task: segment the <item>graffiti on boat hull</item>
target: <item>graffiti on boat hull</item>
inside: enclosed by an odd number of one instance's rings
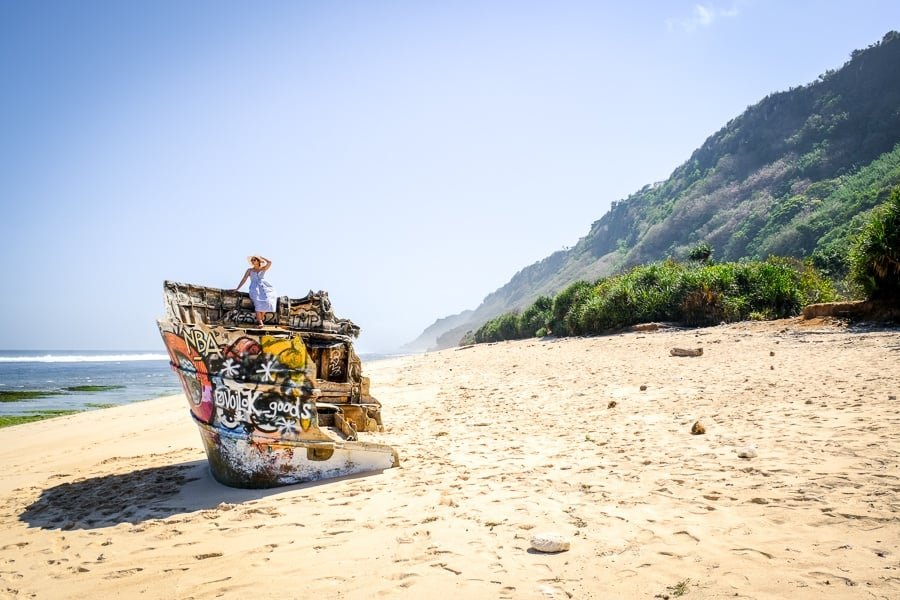
[[[198,425],[213,475],[223,483],[240,487],[268,487],[395,466],[400,462],[395,451],[388,446],[359,442],[357,433],[382,431],[380,403],[369,395],[369,379],[363,376],[361,361],[352,348],[352,340],[360,331],[350,320],[335,318],[326,292],[312,292],[302,299],[278,298],[275,312],[266,314],[266,327],[257,327],[252,302],[242,292],[169,282],[164,283],[167,317],[157,321],[174,369],[182,381],[192,414]]]

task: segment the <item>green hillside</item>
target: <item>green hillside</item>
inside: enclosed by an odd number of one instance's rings
[[[890,31],[881,41],[864,50],[856,50],[841,68],[821,75],[815,82],[765,97],[707,139],[667,180],[645,187],[613,205],[571,249],[554,254],[521,270],[505,285],[485,298],[479,307],[462,318],[444,320],[453,327],[430,329],[428,341],[438,348],[455,346],[464,334],[500,314],[529,306],[538,296],[556,294],[576,280],[592,281],[640,264],[671,258],[682,260],[701,242],[709,243],[717,260],[762,259],[774,255],[810,260],[837,282],[847,273],[849,241],[873,207],[886,200],[892,188],[900,183],[900,34]]]

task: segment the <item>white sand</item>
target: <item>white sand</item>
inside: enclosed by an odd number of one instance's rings
[[[687,598],[900,598],[900,336],[897,329],[849,330],[826,322],[792,320],[681,331],[663,331],[567,340],[500,343],[365,364],[388,431],[363,438],[392,445],[401,453],[402,468],[356,477],[267,490],[232,490],[213,481],[184,397],[177,396],[0,430],[0,598],[241,598],[674,598],[682,590]],[[568,552],[546,555],[529,549],[535,533],[558,533],[571,543]],[[670,357],[672,347],[705,349],[701,357]],[[737,449],[756,447],[756,458],[739,459]],[[693,436],[690,428],[699,419],[707,433]]]

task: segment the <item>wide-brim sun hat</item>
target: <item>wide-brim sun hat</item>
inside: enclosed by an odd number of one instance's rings
[[[262,259],[260,255],[249,255],[247,258],[248,263],[252,265],[252,259],[256,258],[257,259],[261,262],[262,262]]]

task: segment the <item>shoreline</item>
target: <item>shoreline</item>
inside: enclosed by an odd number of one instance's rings
[[[747,322],[707,328],[627,332],[607,336],[499,342],[367,362],[362,366],[382,407],[386,432],[361,434],[361,440],[392,445],[400,453],[401,467],[373,474],[263,490],[235,490],[212,481],[198,434],[181,394],[0,430],[2,587],[6,596],[91,598],[98,594],[145,598],[291,595],[291,591],[348,599],[438,596],[509,598],[675,597],[680,590],[692,598],[884,598],[900,596],[900,444],[900,336],[897,328],[848,328],[832,322],[794,320]],[[550,555],[530,549],[531,537],[546,531],[570,541],[570,550]],[[671,356],[672,348],[704,348],[700,356]],[[752,444],[757,456],[742,459],[737,452]],[[706,433],[691,434],[698,420]]]
[[[90,356],[85,351],[59,352],[47,354],[42,351],[4,351],[0,365],[0,415],[13,421],[70,410],[92,410],[100,406],[124,404],[180,392],[181,385],[177,377],[172,371],[168,360],[155,359],[147,360],[147,352],[131,352],[94,351]]]

